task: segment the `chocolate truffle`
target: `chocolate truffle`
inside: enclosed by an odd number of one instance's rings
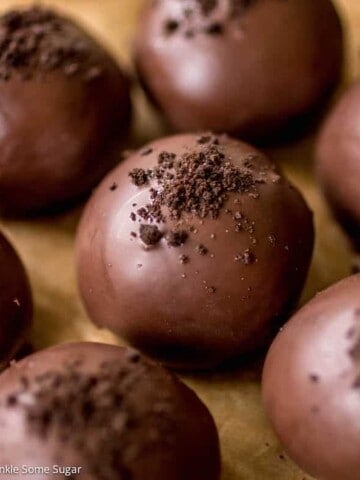
[[[0,262],[1,266],[0,281],[0,370],[3,368],[4,364],[13,358],[13,357],[24,344],[26,340],[32,317],[32,301],[30,289],[27,277],[21,261],[17,254],[11,245],[0,231]]]
[[[0,150],[0,211],[6,214],[26,214],[57,208],[86,193],[113,165],[110,153],[111,147],[125,136],[129,126],[130,112],[129,85],[126,77],[113,60],[97,43],[72,21],[44,8],[36,7],[28,9],[11,11],[0,17],[0,119],[1,127]]]
[[[140,78],[150,96],[167,118],[174,128],[183,131],[206,129],[236,134],[244,138],[268,139],[275,133],[284,134],[284,126],[318,106],[339,80],[342,71],[343,43],[342,30],[338,16],[330,0],[189,0],[185,2],[177,0],[155,0],[147,2],[140,20],[135,43],[135,59]]]
[[[317,174],[322,187],[332,209],[337,219],[351,238],[356,249],[360,251],[360,191],[359,187],[360,181],[360,82],[358,82],[345,93],[326,121],[318,141],[317,150]]]
[[[0,376],[0,465],[49,467],[50,472],[35,478],[50,479],[54,478],[54,468],[74,467],[81,468],[80,475],[75,474],[71,477],[87,480],[219,480],[220,472],[219,442],[215,425],[208,410],[192,391],[161,367],[146,360],[133,350],[108,345],[91,343],[76,343],[57,346],[37,353],[12,366]],[[67,478],[62,470],[63,475],[55,478]]]
[[[360,414],[360,274],[343,280],[315,297],[290,320],[273,344],[266,360],[263,377],[263,393],[265,408],[277,434],[291,457],[305,470],[320,480],[360,480],[360,432],[358,423]]]
[[[269,159],[249,145],[223,136],[187,134],[160,139],[134,154],[107,176],[88,204],[79,229],[77,241],[77,264],[80,289],[89,314],[97,325],[109,328],[146,353],[170,366],[185,368],[200,368],[211,367],[235,356],[244,355],[264,345],[270,337],[273,327],[295,303],[302,289],[308,268],[313,246],[312,215],[298,191],[279,173]]]

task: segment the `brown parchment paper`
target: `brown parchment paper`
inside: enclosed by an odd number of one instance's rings
[[[120,342],[109,332],[97,330],[87,319],[77,294],[73,258],[73,245],[76,226],[83,207],[79,206],[73,210],[54,218],[1,222],[1,226],[13,242],[24,261],[30,276],[35,300],[35,322],[32,334],[32,341],[37,349],[61,342],[83,340],[116,343]],[[310,480],[283,453],[267,424],[262,410],[260,394],[260,384],[261,360],[252,365],[239,367],[231,371],[188,376],[183,377],[209,407],[215,418],[220,432],[223,458],[223,480]],[[294,182],[302,191],[315,212],[317,239],[313,264],[302,302],[312,297],[317,291],[350,273],[351,255],[345,238],[330,217],[312,176],[312,150],[315,132],[305,138],[292,144],[274,149],[270,152]],[[112,51],[115,56],[131,69],[131,41],[138,11],[144,0],[48,0],[43,3],[59,7],[79,20]],[[336,0],[344,22],[347,38],[347,69],[346,80],[340,90],[356,76],[359,70],[360,18],[360,0]],[[133,143],[138,145],[164,133],[161,123],[147,104],[140,91],[135,91],[136,115]],[[13,6],[30,4],[31,0],[0,0],[0,10]]]

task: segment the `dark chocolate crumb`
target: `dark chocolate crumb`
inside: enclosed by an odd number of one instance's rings
[[[256,180],[253,174],[248,171],[233,165],[225,156],[217,146],[211,145],[205,145],[199,152],[185,153],[177,160],[174,154],[167,152],[162,152],[158,158],[158,165],[146,174],[157,180],[158,188],[153,191],[151,204],[147,206],[150,215],[157,220],[161,212],[162,207],[166,207],[169,211],[169,217],[176,220],[186,213],[194,215],[201,219],[208,217],[217,218],[228,197],[229,192],[245,193],[256,187]]]
[[[143,151],[142,149],[141,155],[144,156],[150,155],[153,151],[153,148],[149,147],[147,149],[146,147]]]
[[[188,233],[184,230],[172,230],[166,234],[166,240],[168,245],[172,247],[179,247],[183,245],[187,241],[188,237]]]
[[[235,257],[235,261],[239,262],[240,261],[246,265],[250,265],[254,264],[257,260],[255,255],[250,249],[246,249],[243,254],[236,255]]]
[[[223,33],[224,29],[223,25],[218,22],[214,22],[205,28],[205,32],[210,35],[219,35]]]
[[[201,12],[205,15],[209,15],[216,7],[218,3],[218,0],[197,0],[198,3],[201,9]]]
[[[195,251],[199,254],[203,256],[207,254],[208,253],[208,249],[202,244],[200,244],[195,247]]]
[[[140,239],[147,245],[156,245],[161,239],[163,235],[162,233],[157,226],[153,225],[149,225],[141,224],[140,227]]]
[[[12,394],[13,395],[9,395],[6,400],[6,404],[9,408],[10,407],[17,405],[17,399],[16,395]]]
[[[188,264],[190,260],[190,257],[187,255],[183,254],[179,256],[179,260],[181,264]]]
[[[276,238],[275,235],[271,234],[268,237],[269,243],[273,246],[275,246],[276,242]]]
[[[110,191],[115,191],[118,187],[118,185],[114,182],[110,187]]]
[[[166,35],[170,35],[174,33],[178,30],[179,26],[179,22],[175,20],[171,19],[170,19],[166,21],[164,25],[164,32]]]
[[[158,164],[163,168],[168,169],[172,169],[174,166],[174,162],[176,158],[176,154],[169,152],[164,151],[160,153],[158,159]]]
[[[136,214],[133,212],[130,213],[130,218],[132,221],[136,221]]]
[[[144,169],[140,168],[134,168],[133,170],[129,172],[129,175],[131,179],[133,184],[137,186],[142,186],[147,184],[149,180],[149,176],[147,172]]]
[[[138,237],[137,236],[137,233],[133,231],[129,234],[134,238]]]
[[[197,139],[197,143],[202,145],[208,143],[210,143],[212,137],[210,133],[209,135],[202,135]]]
[[[38,74],[56,70],[62,70],[65,76],[83,75],[85,79],[95,68],[100,72],[100,67],[96,64],[91,43],[75,28],[68,21],[49,9],[38,6],[25,9],[12,10],[0,18],[0,79],[7,80],[17,72],[24,81]]]
[[[320,377],[316,374],[310,374],[309,377],[311,382],[315,383],[319,383],[320,379]]]

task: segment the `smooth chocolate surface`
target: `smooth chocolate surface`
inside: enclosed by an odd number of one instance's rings
[[[89,343],[75,343],[59,345],[32,355],[13,365],[0,376],[0,465],[20,466],[24,465],[49,467],[52,473],[31,477],[37,479],[67,478],[63,475],[53,475],[53,465],[82,467],[79,475],[71,476],[84,480],[218,480],[220,476],[220,459],[218,437],[214,422],[206,407],[189,388],[159,366],[145,359],[133,350],[103,344]]]
[[[0,274],[0,370],[5,363],[12,359],[17,352],[23,345],[26,340],[32,317],[32,299],[29,285],[25,271],[20,259],[11,245],[1,232],[0,235],[0,263],[1,267]]]
[[[129,127],[130,113],[129,82],[125,75],[106,51],[78,26],[70,20],[42,7],[11,11],[0,18],[0,123],[1,127],[0,144],[0,211],[6,214],[26,214],[46,210],[53,210],[86,193],[114,165],[109,150],[124,139]]]
[[[319,294],[296,314],[286,325],[273,344],[266,360],[263,376],[263,395],[265,408],[272,425],[290,456],[305,470],[320,480],[360,480],[360,460],[359,456],[360,432],[358,425],[360,408],[360,274],[345,279]]]
[[[337,83],[341,75],[343,55],[343,41],[341,24],[331,0],[191,0],[183,2],[178,0],[153,0],[146,3],[139,22],[135,43],[135,60],[141,81],[152,99],[177,131],[196,131],[204,129],[230,133],[249,139],[268,139],[274,134],[284,133],[284,126],[289,127],[289,123],[318,106]]]
[[[97,325],[111,329],[133,345],[170,366],[184,368],[202,368],[211,367],[231,358],[244,355],[265,345],[271,336],[274,327],[295,304],[302,290],[312,253],[313,241],[312,215],[298,191],[278,172],[271,161],[252,147],[223,135],[205,134],[172,136],[155,141],[132,155],[105,178],[89,202],[79,228],[77,240],[77,265],[80,290],[89,314]]]
[[[348,234],[356,249],[360,251],[360,191],[359,187],[360,179],[360,82],[357,82],[344,94],[329,116],[324,125],[318,141],[317,150],[317,160],[316,164],[318,178],[331,207],[337,219]]]

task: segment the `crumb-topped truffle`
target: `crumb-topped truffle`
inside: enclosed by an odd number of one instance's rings
[[[113,163],[109,152],[115,143],[123,141],[129,128],[130,112],[129,83],[124,74],[105,50],[72,21],[45,7],[13,10],[0,16],[0,90],[2,135],[0,141],[1,174],[0,181],[0,211],[12,214],[26,214],[56,208],[85,193],[103,176]]]
[[[249,145],[233,140],[226,136],[189,134],[165,138],[154,142],[146,148],[152,152],[144,157],[141,150],[131,156],[104,180],[87,207],[79,229],[77,241],[77,260],[80,289],[90,315],[97,324],[111,329],[148,354],[172,366],[200,368],[213,366],[231,357],[247,353],[264,344],[269,339],[272,328],[294,303],[301,291],[308,268],[313,244],[312,216],[300,194],[281,175],[267,158]],[[115,190],[111,189],[114,183],[119,187]]]
[[[281,441],[291,457],[307,472],[317,478],[324,480],[360,480],[360,460],[359,456],[360,434],[358,423],[360,412],[360,274],[345,279],[319,294],[290,319],[274,342],[266,359],[263,376],[263,395],[265,408],[272,424]]]
[[[1,266],[0,283],[0,372],[9,360],[11,360],[28,339],[27,338],[32,319],[32,301],[30,289],[26,273],[21,261],[13,247],[0,231],[0,262]]]
[[[76,343],[57,346],[37,353],[12,366],[0,376],[0,460],[2,465],[9,464],[13,466],[38,465],[51,468],[49,474],[42,477],[47,479],[54,478],[54,466],[62,467],[72,465],[81,468],[80,474],[72,476],[92,480],[184,480],[218,480],[220,472],[219,444],[215,425],[209,412],[193,392],[173,376],[160,367],[146,360],[137,353],[128,349],[107,345],[91,343]]]
[[[333,4],[330,0],[195,0],[183,2],[179,0],[154,0],[146,3],[139,22],[135,43],[135,60],[140,79],[150,97],[177,131],[195,131],[206,129],[235,134],[243,138],[270,139],[275,134],[284,134],[285,127],[297,127],[304,115],[315,109],[333,88],[341,76],[343,53],[343,42],[341,25]]]

